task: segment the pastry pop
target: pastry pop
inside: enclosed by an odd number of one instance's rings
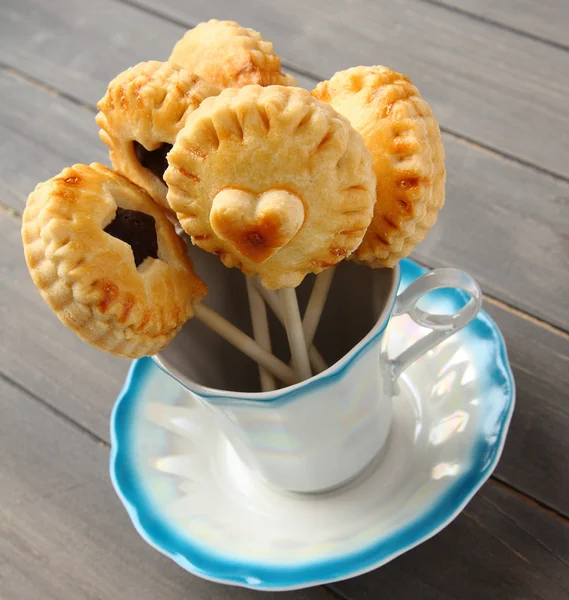
[[[279,86],[248,86],[241,89],[225,89],[219,96],[207,99],[189,117],[168,156],[169,166],[164,176],[168,187],[168,202],[195,245],[219,256],[226,266],[239,268],[247,275],[258,275],[267,289],[291,288],[298,286],[307,274],[321,272],[349,256],[360,244],[371,220],[375,194],[375,180],[370,157],[361,137],[346,120],[327,104],[312,97],[303,89]]]
[[[138,64],[120,74],[109,84],[106,94],[98,103],[99,112],[96,118],[102,140],[109,148],[113,167],[149,193],[151,197],[167,209],[166,190],[163,175],[167,165],[166,156],[188,116],[207,97],[217,95],[220,90],[193,73],[173,64],[153,61]]]
[[[294,288],[310,273],[319,273],[343,260],[358,247],[370,222],[375,195],[375,181],[370,156],[360,136],[345,119],[325,103],[312,98],[309,93],[298,88],[279,86],[262,87],[253,85],[238,89],[226,89],[217,97],[208,99],[189,117],[168,157],[169,166],[165,174],[169,203],[194,244],[219,256],[226,266],[240,268],[247,276],[258,276],[267,289],[279,289],[295,368],[302,380],[311,376],[308,352]]]
[[[108,352],[127,357],[137,357],[156,353],[167,345],[186,321],[194,315],[194,305],[207,294],[207,287],[194,272],[182,242],[164,213],[143,190],[118,173],[94,162],[91,166],[75,165],[44,183],[40,183],[30,195],[23,216],[22,235],[26,260],[31,275],[43,298],[55,312],[61,321],[86,341]]]
[[[256,84],[264,86],[276,85],[295,86],[296,82],[293,76],[282,72],[280,58],[274,51],[272,43],[266,40],[255,30],[242,27],[234,21],[221,21],[213,19],[189,30],[175,46],[168,60],[195,73],[207,81],[221,88],[240,87],[251,84]]]
[[[374,267],[392,267],[402,258],[407,257],[435,223],[445,198],[445,176],[444,149],[439,127],[428,104],[407,77],[382,66],[365,67],[361,66],[338,72],[328,81],[321,82],[312,93],[314,97],[327,102],[348,119],[356,130],[360,132],[371,154],[377,181],[376,196],[373,219],[361,244],[350,258]]]
[[[115,171],[95,163],[89,166],[75,165],[36,187],[29,197],[23,217],[22,236],[26,261],[31,275],[43,298],[63,323],[85,341],[109,353],[131,358],[155,354],[169,343],[188,319],[195,316],[286,383],[294,383],[297,379],[291,369],[213,311],[200,303],[208,288],[195,273],[186,252],[187,248],[162,210],[143,190]]]

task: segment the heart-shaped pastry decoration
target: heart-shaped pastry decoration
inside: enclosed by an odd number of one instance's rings
[[[256,264],[262,264],[290,242],[302,226],[305,218],[305,211],[303,203],[296,195],[282,189],[271,189],[259,195],[241,189],[227,188],[217,193],[213,201],[210,214],[211,226],[216,235],[230,243],[244,257]]]

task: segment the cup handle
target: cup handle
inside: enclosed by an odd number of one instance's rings
[[[412,318],[415,323],[432,330],[429,334],[416,342],[391,361],[393,380],[396,380],[403,371],[421,356],[464,327],[476,316],[481,308],[483,298],[481,290],[477,283],[471,276],[464,272],[453,268],[439,268],[426,273],[411,283],[397,298],[393,313],[394,317],[407,314]],[[428,292],[442,288],[456,288],[467,292],[470,296],[468,303],[456,313],[449,315],[438,315],[424,311],[417,306],[419,299]]]

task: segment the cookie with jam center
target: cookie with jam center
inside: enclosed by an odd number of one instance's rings
[[[162,176],[168,165],[166,157],[188,116],[207,97],[217,95],[220,90],[195,74],[174,64],[151,61],[141,63],[121,73],[109,84],[106,94],[98,103],[99,112],[96,118],[101,139],[108,146],[113,167],[149,193],[151,197],[167,209],[166,195],[167,189]]]
[[[185,247],[165,213],[143,190],[115,171],[96,163],[89,165],[75,165],[36,187],[30,195],[23,215],[22,236],[26,261],[32,278],[46,303],[54,310],[60,320],[80,337],[98,348],[117,355],[134,358],[153,354],[164,348],[194,312],[193,305],[201,300],[207,292],[206,286],[194,272]]]

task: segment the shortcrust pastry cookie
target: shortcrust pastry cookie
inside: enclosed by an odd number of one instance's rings
[[[75,165],[40,185],[29,196],[23,218],[22,235],[26,260],[31,275],[43,298],[56,313],[60,320],[86,341],[105,351],[128,357],[137,357],[154,354],[166,346],[185,322],[193,315],[193,304],[201,300],[208,290],[193,270],[184,246],[164,213],[143,190],[116,172],[94,162],[91,166]]]
[[[423,240],[430,228],[434,225],[445,198],[445,175],[444,150],[439,127],[428,104],[408,78],[384,66],[357,67],[336,73],[331,80],[320,83],[312,93],[314,97],[327,102],[348,119],[356,130],[360,132],[371,153],[377,182],[375,207],[373,219],[361,245],[350,258],[374,267],[393,267],[400,259],[409,255],[417,243]]]
[[[350,125],[348,121],[327,104],[316,99],[300,88],[278,86],[262,87],[254,85],[238,89],[225,89],[219,96],[205,100],[189,117],[169,155],[169,166],[164,176],[169,188],[168,202],[195,245],[219,255],[226,266],[240,268],[246,275],[259,275],[266,288],[296,287],[308,273],[318,273],[344,259],[359,246],[371,219],[375,197],[375,182],[370,155],[360,135]]]

